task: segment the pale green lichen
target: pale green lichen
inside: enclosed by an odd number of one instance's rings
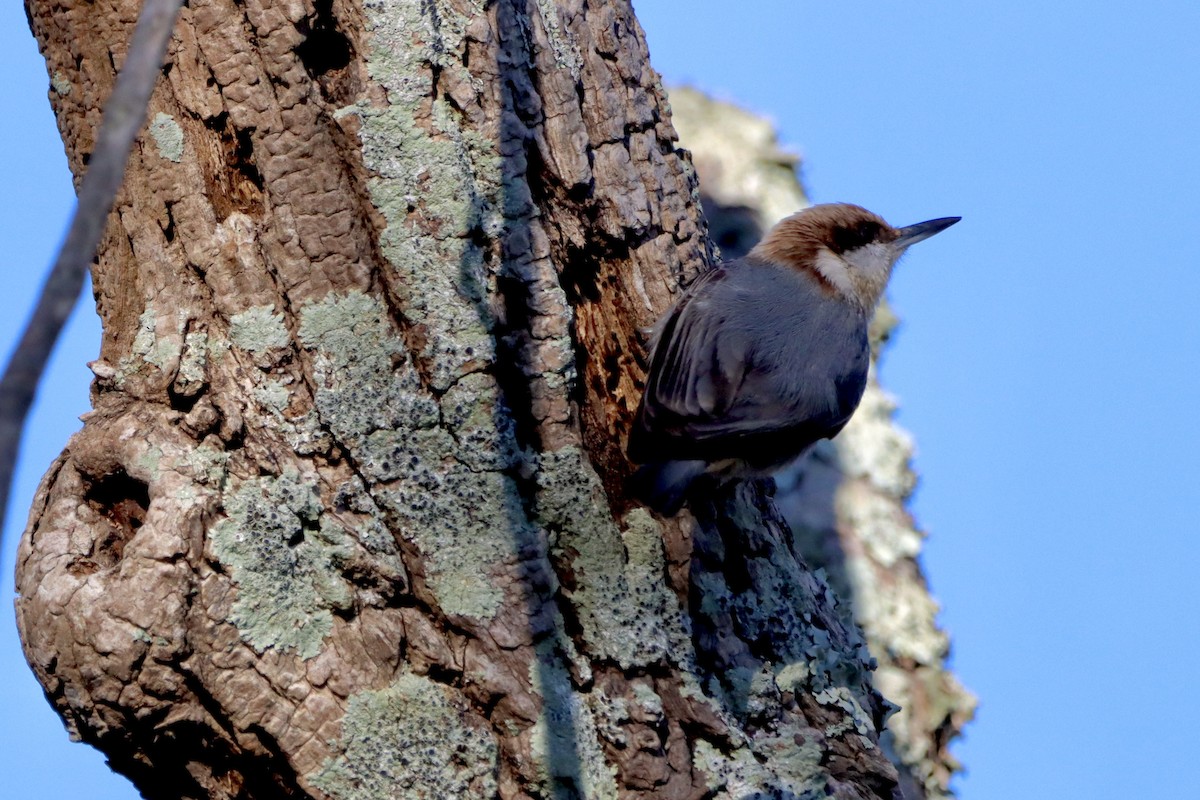
[[[644,714],[658,718],[662,717],[664,711],[661,698],[650,685],[642,682],[633,683],[633,690],[634,698],[641,708]]]
[[[420,676],[404,674],[383,690],[363,692],[351,697],[342,722],[341,755],[330,759],[310,780],[313,785],[337,800],[443,800],[447,798],[493,798],[497,794],[498,747],[484,720],[469,718],[454,690]]]
[[[495,614],[504,596],[492,577],[493,569],[515,561],[516,543],[533,538],[520,510],[519,494],[510,477],[495,471],[474,471],[470,466],[478,441],[459,441],[440,425],[441,409],[425,390],[399,339],[390,330],[380,301],[358,292],[342,296],[330,296],[302,308],[299,335],[304,347],[315,351],[316,407],[322,421],[354,457],[360,471],[405,538],[416,543],[426,561],[426,581],[446,613],[485,619]],[[465,409],[485,402],[473,392],[486,390],[486,382],[471,381],[458,388],[451,401]],[[465,416],[449,423],[451,430],[469,433],[487,427],[485,418]],[[507,524],[512,529],[484,537],[476,532]],[[495,439],[499,432],[478,433],[478,439]]]
[[[380,238],[381,251],[412,292],[406,299],[406,313],[422,319],[425,330],[422,358],[429,363],[431,385],[439,392],[494,358],[490,313],[483,301],[489,279],[479,248],[466,238],[476,227],[496,236],[504,228],[501,208],[502,162],[492,141],[460,125],[458,113],[440,96],[434,99],[428,113],[427,63],[456,72],[461,83],[473,80],[458,58],[468,20],[485,6],[477,0],[461,10],[445,0],[403,0],[386,4],[367,2],[365,8],[371,45],[367,60],[370,77],[386,90],[388,103],[383,107],[363,102],[358,109],[364,163],[375,175],[369,185],[372,201],[388,223]]]
[[[717,749],[705,739],[698,740],[694,747],[694,765],[706,776],[706,785],[713,800],[740,800],[744,798],[777,797],[789,800],[815,800],[828,797],[826,772],[822,765],[825,756],[815,733],[792,729],[754,739],[753,747],[739,747],[727,753]]]
[[[780,690],[794,693],[803,692],[813,673],[808,661],[797,661],[776,665],[775,682]]]
[[[571,558],[570,567],[576,576],[575,587],[569,594],[576,609],[590,655],[613,659],[626,668],[648,664],[690,650],[675,598],[663,586],[665,569],[660,540],[647,516],[633,516],[624,537],[609,513],[600,480],[577,447],[568,447],[543,455],[538,474],[537,515],[540,522],[557,532],[556,552],[563,558]]]
[[[513,416],[504,405],[495,378],[485,373],[473,373],[456,382],[440,399],[442,421],[446,428],[454,437],[458,445],[458,457],[470,468],[477,471],[507,469],[516,465],[522,456],[517,444]]]
[[[230,317],[230,340],[239,348],[254,353],[264,352],[273,348],[287,347],[291,340],[282,313],[277,313],[272,305],[254,306]]]
[[[301,309],[300,341],[307,349],[315,350],[314,375],[318,388],[316,406],[321,418],[339,439],[357,447],[364,446],[369,435],[377,431],[409,431],[438,425],[438,406],[422,389],[420,378],[409,360],[401,342],[389,328],[382,303],[358,291],[344,295],[330,295]]]
[[[678,598],[667,586],[666,561],[660,527],[645,508],[636,508],[625,516],[625,528],[621,534],[626,556],[626,575],[632,602],[637,611],[638,621],[630,635],[657,642],[653,647],[646,647],[643,657],[647,659],[662,655],[662,643],[673,662],[689,670],[694,668],[694,655],[689,617],[681,610]]]
[[[184,475],[196,483],[204,486],[215,487],[221,486],[227,474],[230,453],[203,442],[197,447],[185,450],[181,458],[172,463],[172,468]]]
[[[749,641],[769,640],[776,651],[777,663],[732,668],[711,677],[706,688],[735,716],[747,717],[779,707],[782,692],[811,694],[833,691],[850,691],[860,709],[871,704],[868,665],[873,663],[858,629],[852,625],[840,630],[837,642],[823,626],[813,624],[813,616],[821,607],[837,614],[838,601],[819,570],[810,575],[783,548],[771,547],[760,557],[747,559],[746,572],[754,578],[752,591],[731,592],[722,574],[702,572],[693,576],[693,591],[702,615],[714,620],[733,615],[743,637]]]
[[[599,736],[617,746],[623,748],[629,743],[622,724],[630,721],[629,704],[623,696],[609,696],[600,686],[587,695],[589,704],[593,711]]]
[[[812,623],[812,610],[824,608],[837,612],[840,601],[829,587],[819,569],[814,575],[801,573],[802,567],[787,554],[773,551],[747,568],[760,578],[757,603],[741,595],[732,599],[747,634],[754,637],[768,634],[785,644],[780,649],[781,660],[787,663],[805,659],[810,673],[808,691],[818,691],[834,686],[851,686],[866,691],[870,681],[866,671],[873,662],[857,627],[852,625],[842,630],[847,640],[834,642],[828,631]]]
[[[191,331],[186,334],[178,370],[175,379],[175,387],[187,396],[192,396],[205,384],[209,345],[207,332],[199,331]]]
[[[61,71],[55,70],[51,77],[51,85],[54,91],[62,97],[68,96],[71,92],[73,87],[71,82]]]
[[[429,474],[430,488],[403,481],[383,491],[382,497],[386,508],[401,519],[402,532],[417,543],[427,561],[426,581],[446,613],[484,619],[494,616],[505,598],[494,577],[494,571],[516,562],[516,542],[534,538],[521,517],[519,495],[510,478],[493,472],[474,473],[463,465],[450,465],[442,471]]]
[[[239,590],[230,617],[244,639],[260,652],[269,648],[295,651],[304,660],[318,655],[324,637],[332,630],[332,609],[350,607],[352,590],[338,571],[351,554],[350,541],[342,527],[323,514],[315,483],[292,472],[276,477],[267,476],[246,480],[224,496],[226,517],[212,529],[212,545],[215,556],[228,569]]]
[[[584,700],[584,696],[575,691],[566,667],[553,646],[546,642],[539,647],[538,658],[531,664],[530,681],[542,695],[543,706],[542,715],[531,731],[532,752],[537,762],[538,778],[547,797],[563,797],[562,787],[573,787],[578,796],[592,800],[616,800],[618,794],[615,769],[606,759],[599,740],[597,720],[592,709]]]
[[[391,531],[383,521],[384,514],[370,494],[366,492],[360,479],[355,478],[340,485],[331,503],[334,507],[347,509],[357,515],[357,521],[350,532],[354,537],[373,558],[376,568],[382,573],[403,576],[405,571],[397,542]]]
[[[157,151],[162,158],[177,163],[182,161],[184,138],[182,129],[173,117],[162,112],[157,112],[148,126],[148,130],[155,143]]]
[[[419,377],[383,310],[364,307],[376,301],[353,295],[306,309],[300,338],[318,353],[318,411],[333,434],[349,448],[365,479],[406,538],[416,543],[426,562],[426,579],[445,612],[479,618],[491,617],[504,599],[493,573],[516,560],[514,552],[537,535],[524,517],[515,483],[503,473],[519,456],[512,430],[498,409],[488,418],[497,398],[494,378],[482,374],[495,359],[494,320],[488,301],[495,279],[471,233],[497,237],[504,232],[505,215],[533,208],[506,184],[501,157],[493,140],[461,122],[461,113],[442,96],[429,97],[429,64],[433,64],[463,87],[479,84],[461,62],[469,20],[485,11],[486,2],[451,3],[446,0],[368,0],[364,6],[369,45],[366,57],[368,74],[383,91],[338,115],[357,114],[364,163],[372,174],[368,192],[387,225],[379,236],[380,250],[405,287],[404,316],[420,322]]]
[[[274,413],[281,414],[289,405],[292,393],[284,384],[277,380],[267,380],[253,390],[254,395],[259,404]]]
[[[736,750],[728,757],[708,741],[704,739],[698,739],[693,747],[693,766],[705,776],[705,785],[710,795],[729,784],[729,775],[733,770],[730,763],[732,755],[740,753],[742,749]]]
[[[631,743],[624,727],[635,721],[657,727],[664,723],[664,712],[661,699],[651,686],[641,678],[631,685],[633,696],[632,702],[623,696],[610,696],[599,686],[586,695],[589,706],[593,711],[598,733],[602,738],[623,749]]]
[[[152,478],[158,475],[163,455],[162,449],[156,445],[152,444],[147,444],[145,448],[139,450],[134,459],[134,464],[139,474]]]
[[[826,736],[838,736],[853,730],[865,737],[868,737],[875,731],[874,721],[847,687],[831,687],[815,693],[813,697],[821,705],[837,707],[846,712],[840,722],[828,726],[825,732]],[[868,749],[873,749],[875,745],[867,738]]]
[[[290,418],[280,417],[280,425],[288,443],[294,452],[302,456],[309,456],[329,453],[332,443],[329,433],[322,425],[318,414],[310,409],[299,416]]]
[[[179,362],[181,343],[178,339],[167,335],[159,327],[165,327],[169,320],[160,319],[153,308],[148,306],[139,317],[139,326],[132,345],[133,355],[138,357],[164,371],[169,365]],[[121,364],[121,372],[125,373],[134,368],[130,358],[123,358]],[[178,329],[169,333],[179,334]]]
[[[579,80],[583,61],[576,42],[569,31],[564,31],[560,18],[558,4],[550,0],[537,0],[537,5],[555,60],[559,67],[569,70],[573,79]]]

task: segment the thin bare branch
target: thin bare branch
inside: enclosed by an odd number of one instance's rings
[[[128,156],[144,120],[149,98],[159,75],[165,52],[182,0],[145,0],[129,47],[128,54],[106,106],[97,139],[78,196],[77,210],[53,267],[43,287],[36,306],[0,380],[0,534],[2,538],[9,494],[25,420],[47,361],[82,288],[85,271],[93,259],[123,177]]]

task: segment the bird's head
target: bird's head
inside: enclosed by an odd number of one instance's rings
[[[872,313],[881,296],[896,262],[909,246],[932,236],[959,221],[959,217],[940,218],[896,229],[877,215],[857,205],[836,203],[812,206],[786,218],[773,227],[750,253],[749,257],[784,265],[807,274],[819,281],[833,294],[866,314]]]

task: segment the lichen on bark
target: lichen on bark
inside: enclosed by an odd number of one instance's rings
[[[343,755],[330,759],[312,779],[312,784],[337,800],[385,800],[400,797],[422,800],[495,796],[497,747],[483,719],[468,713],[462,700],[451,701],[447,688],[417,675],[401,675],[388,687],[355,695],[348,704],[343,724]]]
[[[280,651],[293,650],[306,660],[319,654],[323,639],[332,629],[332,612],[350,607],[354,594],[339,572],[351,555],[348,537],[328,516],[323,517],[315,484],[288,472],[280,476],[247,480],[225,494],[226,518],[211,528],[212,548],[217,559],[230,570],[239,592],[230,617],[244,639],[261,652],[270,647]]]
[[[44,481],[21,548],[18,610],[27,656],[51,700],[80,737],[96,745],[151,798],[236,798],[405,796],[679,798],[769,796],[893,797],[897,776],[878,745],[887,707],[871,689],[863,641],[822,577],[809,571],[758,485],[721,495],[692,519],[656,520],[626,496],[623,444],[644,374],[644,330],[712,256],[687,155],[680,151],[641,31],[626,1],[195,0],[186,7],[150,112],[174,119],[182,135],[178,162],[150,141],[136,153],[93,278],[105,330],[90,416]],[[65,16],[46,0],[29,0],[30,17],[60,91],[51,95],[75,171],[83,169],[96,114],[124,40],[132,0]]]

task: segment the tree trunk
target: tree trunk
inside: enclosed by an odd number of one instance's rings
[[[676,140],[640,28],[624,0],[366,0],[194,0],[184,12],[93,276],[104,332],[90,415],[43,480],[19,554],[18,618],[30,663],[73,734],[100,747],[148,798],[635,798],[899,797],[898,777],[878,741],[889,706],[871,689],[866,645],[821,576],[810,572],[761,485],[733,485],[688,517],[662,522],[627,500],[622,442],[642,385],[644,330],[670,302],[679,282],[711,260],[693,173]],[[84,169],[101,108],[137,13],[132,0],[88,4],[27,1],[52,77],[52,100],[76,175]]]

